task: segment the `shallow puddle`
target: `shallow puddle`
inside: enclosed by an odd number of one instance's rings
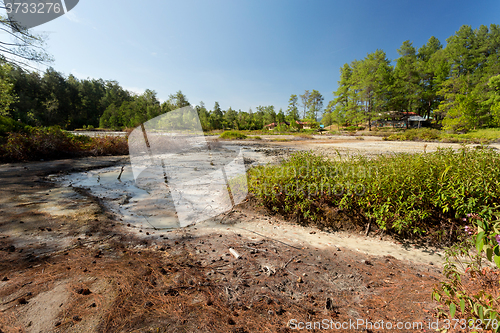
[[[72,174],[60,177],[50,177],[66,186],[84,188],[93,195],[104,200],[109,209],[118,215],[123,223],[132,225],[141,229],[174,229],[192,223],[180,223],[191,215],[194,221],[217,215],[230,209],[231,202],[216,192],[222,187],[226,188],[224,180],[209,176],[228,165],[238,157],[241,152],[246,167],[276,162],[276,157],[262,150],[234,145],[224,145],[208,152],[196,151],[168,156],[168,165],[174,170],[169,170],[173,176],[167,182],[156,168],[133,168],[130,164],[122,165]],[[172,183],[177,180],[181,181],[186,180],[180,197],[177,192],[172,195]],[[196,209],[200,202],[209,202],[212,206],[208,208]],[[189,197],[191,201],[190,205],[179,205],[179,200],[187,200],[181,196]],[[233,191],[232,196],[236,199],[237,193]],[[183,212],[179,207],[185,207]]]

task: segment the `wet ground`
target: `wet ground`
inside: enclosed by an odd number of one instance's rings
[[[366,237],[356,233],[328,233],[284,221],[255,205],[252,200],[243,203],[230,212],[186,228],[161,229],[137,216],[146,212],[130,202],[146,194],[132,184],[128,157],[104,157],[1,165],[0,228],[0,330],[6,332],[286,332],[316,322],[335,326],[357,321],[358,327],[350,325],[342,331],[373,332],[381,322],[394,324],[423,323],[419,331],[428,331],[436,305],[429,300],[432,289],[439,279],[443,259],[440,250],[396,241],[373,233]],[[323,149],[330,152],[337,139],[322,139],[282,142],[244,142],[248,148],[245,163],[275,162],[294,149]],[[358,151],[373,151],[376,140],[346,139],[344,144]],[[156,213],[169,213],[167,196]],[[412,150],[424,150],[424,144],[417,143]],[[395,149],[411,149],[396,142]],[[124,168],[120,182],[114,177]],[[387,146],[381,146],[379,151],[387,151]],[[407,328],[399,331],[414,331]]]

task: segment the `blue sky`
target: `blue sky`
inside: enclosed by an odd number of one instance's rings
[[[352,0],[346,1],[266,0],[184,0],[180,1],[154,0],[135,1],[123,0],[80,0],[79,4],[68,14],[34,29],[48,34],[47,49],[55,58],[53,67],[66,75],[72,74],[81,79],[89,77],[117,81],[128,90],[141,92],[148,88],[156,91],[159,99],[166,100],[169,95],[181,89],[193,106],[203,101],[210,110],[217,100],[223,109],[231,108],[246,111],[259,105],[274,105],[277,110],[286,108],[291,94],[301,94],[306,90],[316,89],[325,97],[325,107],[337,86],[340,66],[355,59],[361,59],[377,49],[383,49],[391,61],[397,58],[397,50],[405,40],[410,40],[418,48],[432,36],[436,36],[442,43],[463,25],[471,25],[474,29],[481,25],[500,24],[500,1],[414,1]]]

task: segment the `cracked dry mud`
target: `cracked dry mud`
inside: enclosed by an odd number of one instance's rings
[[[414,331],[427,331],[437,304],[431,301],[430,292],[440,278],[442,258],[436,250],[396,243],[387,237],[381,240],[376,236],[363,237],[355,233],[329,233],[291,223],[270,215],[250,199],[225,216],[216,218],[206,224],[168,231],[153,230],[120,223],[119,216],[108,211],[102,199],[92,196],[85,190],[57,185],[46,176],[53,174],[89,170],[128,163],[127,157],[106,157],[0,165],[0,172],[0,331],[5,332],[293,332],[293,323],[327,321],[338,323],[360,320],[375,322],[420,322],[424,328]],[[368,332],[362,324],[354,330],[351,326],[341,331]],[[242,258],[237,259],[228,251],[233,248]]]

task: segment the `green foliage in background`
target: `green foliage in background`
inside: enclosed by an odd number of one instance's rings
[[[231,131],[224,131],[220,136],[221,139],[246,139],[247,137],[247,136],[239,132]]]

